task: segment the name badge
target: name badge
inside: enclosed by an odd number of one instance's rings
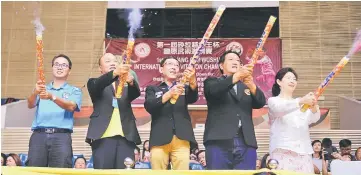
[[[115,98],[113,98],[112,105],[114,108],[118,108],[118,106],[117,99]]]
[[[244,91],[246,95],[250,95],[251,94],[250,89],[245,89]]]
[[[160,92],[156,92],[155,94],[156,98],[158,98],[162,96],[163,94],[163,92],[161,90]]]
[[[62,95],[62,98],[67,99],[69,98],[70,94],[68,92],[64,92]]]

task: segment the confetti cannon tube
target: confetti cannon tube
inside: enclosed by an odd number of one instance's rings
[[[268,21],[263,33],[260,39],[257,44],[256,49],[255,49],[253,54],[251,58],[251,64],[252,68],[253,68],[257,61],[259,56],[258,57],[258,52],[262,49],[267,39],[274,24],[277,18],[273,16],[270,16],[269,21]]]
[[[222,5],[217,9],[216,13],[208,27],[196,51],[192,57],[188,66],[190,66],[194,67],[194,66],[197,62],[199,59],[201,53],[205,46],[205,45],[211,36],[222,15],[226,8],[224,5]],[[177,100],[179,97],[179,95],[175,96],[173,96],[170,101],[171,104],[175,104]],[[184,84],[190,80],[186,79],[188,78],[184,76],[180,79],[180,83],[183,84]]]
[[[128,41],[126,53],[126,58],[124,55],[123,57],[122,64],[128,64],[130,63],[130,59],[133,51],[134,43],[135,43],[134,39],[128,39]],[[120,82],[117,88],[116,94],[116,98],[121,98],[122,93],[123,91],[124,85],[126,81],[128,75],[121,75],[120,78]]]
[[[43,44],[42,35],[37,35],[36,38],[36,54],[38,65],[37,69],[38,73],[38,76],[39,80],[40,80],[45,84],[44,66],[43,61],[44,63],[43,52]]]
[[[357,53],[361,51],[361,31],[360,29],[357,33],[351,48],[346,56],[343,57],[340,61],[324,80],[317,89],[316,88],[315,95],[316,99],[318,99],[325,89],[333,80],[336,75],[338,75],[345,66],[349,61],[352,56]],[[301,109],[302,112],[308,111],[306,110],[312,106],[309,105],[303,105]]]
[[[341,59],[341,60],[336,66],[329,74],[320,85],[317,89],[316,88],[315,95],[316,99],[318,99],[321,94],[322,94],[325,89],[332,81],[336,75],[338,75],[348,62],[350,58],[346,56]],[[304,112],[311,106],[306,104],[302,106],[301,111]]]

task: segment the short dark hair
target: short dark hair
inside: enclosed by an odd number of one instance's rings
[[[74,164],[73,167],[74,167],[77,160],[79,159],[83,159],[85,163],[86,164],[87,164],[87,162],[84,156],[79,156],[74,160]],[[85,165],[85,166],[86,166],[87,165]]]
[[[320,155],[320,159],[322,159],[322,144],[320,140],[314,140],[314,142],[313,140],[311,144],[313,147],[316,143],[320,143],[321,145],[321,150],[319,154]]]
[[[226,51],[221,55],[219,60],[218,63],[219,69],[222,74],[223,74],[223,70],[220,68],[220,64],[224,63],[225,62],[225,58],[227,54],[233,53],[236,54],[240,59],[239,53],[235,51],[231,50],[227,50],[229,51]]]
[[[329,138],[324,138],[322,141],[322,147],[326,148],[330,148],[332,145],[332,140]]]
[[[266,153],[263,157],[261,161],[261,168],[267,168],[267,157],[271,155],[268,153]]]
[[[194,146],[194,148],[190,150],[190,154],[196,154],[197,153],[196,150],[200,151],[199,150],[198,146],[197,145],[195,148]]]
[[[6,166],[7,156],[3,153],[1,153],[1,156],[4,160],[2,166]]]
[[[316,140],[312,141],[311,145],[313,146],[315,143],[321,143],[321,147],[322,145],[322,144],[320,140]]]
[[[140,155],[140,149],[137,145],[135,148],[135,150],[137,150]]]
[[[174,59],[175,60],[180,64],[181,64],[179,60],[174,57],[170,56],[168,56],[164,58],[160,61],[160,66],[163,67],[165,63],[166,60],[170,59]]]
[[[72,63],[70,59],[67,55],[63,54],[60,54],[56,56],[52,59],[52,68],[54,65],[54,63],[57,58],[62,57],[66,59],[68,61],[69,65],[69,69],[73,68],[72,67]]]
[[[346,147],[351,146],[352,142],[348,139],[342,139],[341,141],[340,139],[339,145],[340,149],[342,147]]]
[[[205,150],[199,150],[196,154],[197,160],[199,156],[202,152],[205,152]]]
[[[278,96],[280,93],[280,87],[277,82],[277,78],[279,80],[282,80],[285,75],[289,72],[293,73],[295,76],[297,81],[298,77],[298,76],[294,69],[290,67],[284,67],[286,68],[281,68],[277,73],[275,79],[274,85],[272,87],[272,95],[274,96]]]

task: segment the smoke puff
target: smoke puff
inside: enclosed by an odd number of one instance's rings
[[[129,32],[128,38],[130,39],[134,39],[134,33],[140,28],[141,24],[142,16],[141,12],[139,8],[134,8],[134,10],[133,8],[129,14],[128,19],[128,27],[130,27]]]
[[[352,46],[348,54],[349,58],[350,57],[360,51],[361,51],[361,30],[359,30],[355,38]]]
[[[36,33],[37,36],[42,35],[42,33],[45,29],[45,28],[42,24],[40,20],[41,19],[37,17],[34,21],[31,22],[34,24]]]

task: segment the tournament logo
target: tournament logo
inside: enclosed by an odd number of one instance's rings
[[[62,98],[67,99],[69,98],[70,94],[68,92],[64,92],[62,95]]]
[[[151,51],[150,46],[146,43],[140,43],[136,45],[134,49],[135,55],[140,58],[143,58],[149,56],[149,55]]]
[[[242,55],[243,51],[243,46],[238,42],[232,41],[234,42],[229,43],[226,47],[226,51],[230,51],[228,50],[234,51],[239,53],[239,56]]]
[[[250,89],[245,89],[244,91],[246,95],[250,95],[251,94]]]

